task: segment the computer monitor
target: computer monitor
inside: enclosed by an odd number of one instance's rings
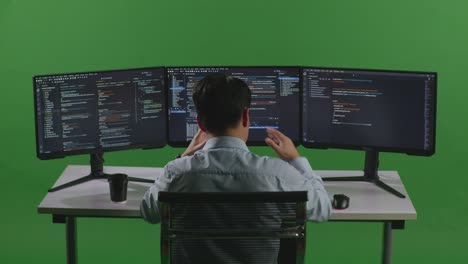
[[[367,151],[370,170],[376,173],[379,151],[405,153],[415,155],[429,156],[435,153],[435,126],[437,73],[431,72],[419,72],[349,69],[334,68],[302,67],[302,107],[302,142],[305,147],[355,149]]]
[[[194,85],[205,76],[216,73],[223,73],[244,80],[252,91],[252,98],[250,110],[250,125],[248,145],[265,145],[266,134],[265,129],[269,127],[278,129],[292,139],[296,143],[300,143],[300,67],[284,67],[280,66],[258,67],[224,67],[167,67],[168,101],[168,143],[173,146],[186,146],[197,132],[196,111],[192,98]]]
[[[165,76],[163,67],[150,68],[58,74],[33,76],[35,105],[37,156],[41,159],[59,158],[71,155],[84,154],[92,154],[92,168],[98,170],[91,173],[102,174],[102,152],[140,148],[156,148],[163,147],[166,143],[167,119],[165,89]]]

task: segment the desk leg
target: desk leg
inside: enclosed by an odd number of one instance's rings
[[[67,260],[67,264],[76,264],[77,262],[77,258],[76,251],[77,253],[76,234],[76,221],[75,217],[71,216],[67,216],[66,219],[66,246]]]
[[[383,244],[383,254],[382,263],[385,264],[389,264],[391,263],[392,245],[392,240],[393,236],[392,231],[392,222],[390,221],[385,221],[384,224]]]

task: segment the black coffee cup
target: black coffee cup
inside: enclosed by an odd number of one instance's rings
[[[128,175],[119,173],[115,174],[111,174],[108,176],[108,180],[110,187],[110,192],[111,200],[114,202],[121,202],[126,201],[127,197],[127,195]]]

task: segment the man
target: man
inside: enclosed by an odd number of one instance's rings
[[[248,138],[249,130],[251,92],[247,85],[242,80],[224,75],[210,75],[198,82],[193,91],[193,99],[197,112],[197,120],[200,130],[194,137],[190,144],[181,157],[170,162],[165,166],[163,174],[156,179],[155,183],[145,195],[141,204],[141,213],[144,219],[151,223],[158,223],[160,219],[156,200],[159,191],[188,192],[221,192],[228,191],[232,192],[265,191],[297,191],[304,190],[308,191],[307,216],[309,220],[318,221],[326,221],[329,217],[331,210],[330,200],[324,188],[321,178],[314,173],[307,159],[300,156],[293,143],[288,137],[275,129],[267,129],[265,142],[274,150],[281,159],[259,156],[250,152],[245,144]],[[236,251],[225,253],[224,258],[235,258]]]

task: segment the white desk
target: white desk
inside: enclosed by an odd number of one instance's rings
[[[76,217],[123,217],[136,218],[140,217],[139,207],[141,199],[152,183],[128,182],[127,201],[122,203],[110,202],[109,185],[105,179],[99,179],[47,194],[38,207],[38,212],[53,215],[53,223],[66,223],[67,249],[67,263],[76,263]],[[330,198],[335,194],[342,193],[350,197],[350,207],[344,210],[333,210],[330,221],[376,221],[384,223],[383,259],[383,263],[391,263],[391,255],[392,229],[403,229],[405,220],[415,220],[417,215],[409,196],[396,171],[380,171],[379,175],[382,181],[406,195],[405,199],[399,198],[367,182],[324,182]],[[109,173],[124,173],[134,177],[149,179],[153,179],[162,172],[162,168],[124,167],[105,167],[104,172]],[[69,165],[65,170],[54,185],[54,187],[89,174],[90,166],[83,166]],[[316,171],[321,177],[357,176],[362,175],[362,171]]]
[[[378,187],[371,183],[365,182],[341,182],[325,181],[325,187],[331,198],[335,194],[342,193],[350,197],[350,206],[344,210],[334,210],[330,220],[344,220],[348,221],[353,220],[365,221],[398,220],[416,220],[417,215],[409,196],[397,172],[395,171],[379,171],[379,176],[381,180],[393,188],[405,195],[405,199],[400,198]],[[316,171],[322,178],[346,176],[362,176],[363,171]]]

